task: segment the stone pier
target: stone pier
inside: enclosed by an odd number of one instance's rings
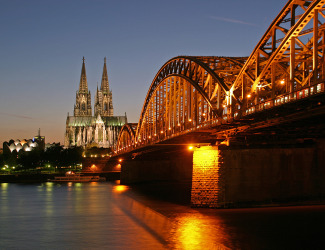
[[[191,200],[192,207],[225,207],[248,206],[256,204],[274,204],[281,203],[324,200],[325,196],[325,142],[319,140],[316,144],[308,145],[293,146],[286,148],[239,148],[223,147],[221,148],[208,146],[195,149],[193,156],[193,170]]]

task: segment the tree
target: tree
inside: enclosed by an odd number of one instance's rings
[[[21,167],[22,168],[26,170],[29,169],[35,169],[41,165],[41,160],[42,150],[41,150],[37,148],[34,148],[30,151],[23,151],[20,153],[19,154],[17,162]]]
[[[59,145],[55,145],[47,149],[44,153],[42,158],[43,162],[43,166],[44,164],[48,164],[52,166],[53,167],[58,167],[60,168],[63,164],[62,153],[63,155],[63,147]]]
[[[82,158],[83,148],[81,147],[71,147],[73,148],[68,148],[63,150],[61,158],[62,156],[63,166],[69,167],[67,166],[74,166],[78,164],[81,164],[82,160]]]

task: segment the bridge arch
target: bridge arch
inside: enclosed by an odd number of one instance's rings
[[[243,100],[243,106],[250,107],[285,94],[290,94],[287,98],[292,99],[297,98],[295,91],[318,83],[324,81],[325,77],[324,67],[325,59],[325,29],[324,0],[306,1],[289,0],[271,24],[256,46],[238,75],[231,88],[236,97]]]
[[[136,123],[128,123],[124,125],[123,126],[119,134],[116,147],[117,151],[126,150],[132,147],[134,147],[133,146],[135,142],[135,132],[137,125]]]
[[[235,77],[239,72],[246,58],[240,57],[202,57],[180,56],[171,59],[164,64],[158,72],[152,82],[147,94],[141,113],[136,133],[137,140],[153,140],[153,137],[166,137],[171,133],[180,132],[184,130],[198,126],[204,122],[212,119],[213,117],[220,116],[225,112],[225,107],[231,104],[232,95],[230,88]],[[238,99],[234,100],[239,103]]]

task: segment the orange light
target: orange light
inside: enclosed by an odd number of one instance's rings
[[[118,161],[121,162],[124,160],[121,158],[120,157]]]
[[[193,121],[191,120],[193,119],[188,119],[189,122]]]
[[[204,113],[201,115],[205,116],[207,114]]]
[[[119,169],[121,169],[121,164],[117,164],[116,167]]]
[[[171,127],[169,127],[169,130],[171,130]]]
[[[179,124],[178,122],[178,126],[181,126],[180,122]]]
[[[247,98],[250,98],[251,96],[251,94],[249,94],[248,93]]]
[[[127,191],[128,190],[128,186],[122,185],[116,185],[118,186],[114,186],[113,191],[117,193],[121,193]]]
[[[97,168],[96,167],[96,165],[94,164],[90,167],[93,169]]]
[[[161,135],[163,132],[164,131],[160,131]]]
[[[189,147],[188,145],[188,148],[191,152],[194,148],[191,144]]]
[[[284,80],[281,80],[280,83],[281,84],[283,85],[285,82]]]
[[[151,139],[151,136],[150,136],[147,138]]]

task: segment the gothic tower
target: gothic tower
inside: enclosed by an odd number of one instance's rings
[[[95,115],[99,114],[103,117],[113,116],[113,107],[112,96],[112,92],[109,88],[108,76],[107,72],[106,61],[106,56],[104,59],[104,63],[102,77],[100,90],[98,90],[98,87],[95,97]]]
[[[95,96],[94,115],[92,115],[91,98],[90,92],[88,88],[85,65],[85,59],[83,59],[79,88],[76,94],[76,102],[74,106],[74,113],[73,117],[68,114],[66,122],[65,143],[64,142],[65,147],[81,146],[84,147],[88,146],[91,147],[101,147],[105,148],[114,147],[118,141],[119,132],[124,124],[127,123],[127,116],[113,116],[112,92],[109,88],[107,69],[106,64],[106,57],[104,60],[104,64],[102,78],[100,88],[97,83],[97,88]]]
[[[74,107],[74,116],[92,116],[91,97],[90,91],[88,91],[88,87],[86,74],[85,63],[85,59],[83,56],[83,61],[81,73],[79,88],[76,94],[76,103]]]

